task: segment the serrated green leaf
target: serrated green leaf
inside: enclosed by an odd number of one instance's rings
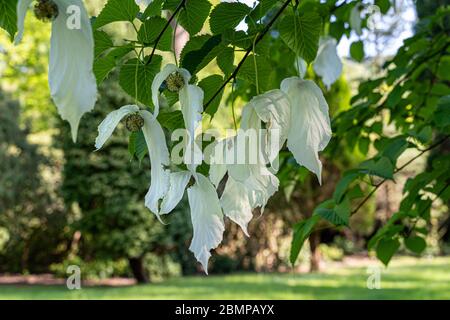
[[[93,33],[94,35],[94,57],[97,58],[103,54],[114,46],[114,44],[110,37],[106,32],[102,31],[95,30]]]
[[[210,17],[210,28],[213,34],[218,34],[228,29],[233,29],[244,19],[246,15],[250,13],[251,8],[246,5],[242,3],[238,3],[222,2],[215,7],[212,11]]]
[[[394,254],[396,253],[400,246],[400,242],[396,239],[384,239],[386,238],[379,240],[376,251],[377,258],[381,261],[387,266],[389,263]]]
[[[94,28],[97,29],[110,23],[120,21],[127,21],[132,22],[137,16],[140,10],[138,5],[135,2],[135,0],[109,0],[98,16],[95,20],[94,24]]]
[[[158,120],[162,126],[170,130],[176,130],[174,129],[184,128],[184,121],[182,112],[178,110],[171,112],[161,112],[158,116]]]
[[[349,221],[351,208],[350,207],[350,202],[346,197],[341,203],[335,206],[334,201],[330,200],[326,201],[320,205],[313,213],[320,216],[324,219],[337,226],[344,225],[348,225]]]
[[[212,97],[219,89],[225,81],[222,76],[216,75],[212,75],[203,79],[198,83],[199,87],[203,89],[204,93],[204,103],[208,102]],[[217,110],[220,104],[221,99],[223,95],[223,88],[206,109],[205,112],[213,117]]]
[[[187,0],[185,7],[180,13],[178,21],[188,33],[192,36],[198,33],[202,30],[204,24],[209,15],[212,5],[208,0]]]
[[[257,6],[253,9],[249,15],[249,16],[253,21],[257,21],[266,15],[267,12],[271,9],[275,7],[278,2],[279,4],[279,0],[260,0]]]
[[[218,54],[217,59],[217,64],[221,70],[222,70],[225,75],[230,75],[234,70],[234,59],[235,55],[234,53],[234,49],[230,47],[227,47],[224,49]]]
[[[109,51],[106,55],[98,57],[94,62],[93,70],[97,80],[97,84],[100,84],[109,74],[114,68],[117,64],[119,60],[125,56],[134,49],[132,47],[127,45],[127,46],[115,48]]]
[[[394,164],[396,164],[397,160],[403,152],[407,149],[409,145],[408,142],[404,136],[400,136],[402,137],[397,137],[392,139],[392,141],[385,145],[384,150],[380,153],[385,157],[386,157]]]
[[[148,152],[148,150],[146,142],[145,137],[142,130],[139,130],[137,133],[136,137],[135,148],[135,155],[139,162],[140,165],[145,156]]]
[[[0,0],[0,28],[1,28],[8,32],[8,33],[12,42],[17,31],[17,15],[16,11],[17,5],[17,0]]]
[[[374,160],[369,160],[361,164],[361,169],[363,169],[363,172],[368,173],[366,174],[378,176],[387,179],[393,179],[394,169],[394,167],[392,163],[389,158],[385,157],[383,157],[376,161]]]
[[[364,45],[362,41],[355,41],[357,42],[353,42],[350,47],[350,54],[353,59],[359,62],[362,62],[364,58],[365,55],[364,50]]]
[[[158,37],[166,25],[167,24],[167,20],[160,17],[153,17],[146,20],[141,26],[138,32],[138,41],[145,44],[147,46],[153,46]],[[161,37],[157,45],[157,49],[164,51],[170,51],[172,48],[172,36],[173,32],[172,27],[168,26]]]
[[[359,177],[359,173],[357,172],[353,172],[347,174],[340,180],[336,186],[333,196],[333,200],[334,199],[336,203],[340,203],[343,197],[346,192],[349,185]]]
[[[133,159],[135,155],[136,145],[137,133],[132,131],[129,137],[128,150],[131,157],[131,159]]]
[[[358,140],[358,148],[360,152],[364,155],[368,155],[367,154],[369,150],[370,143],[370,139],[366,137],[363,137]]]
[[[137,100],[148,106],[152,106],[151,91],[149,88],[151,88],[152,82],[157,72],[159,72],[161,67],[162,57],[158,55],[154,55],[150,64],[146,64],[150,56],[146,56],[145,63],[135,58],[127,61],[121,67],[119,75],[119,83],[126,93],[127,93],[132,97],[136,97],[137,92]]]
[[[255,67],[255,56],[252,54],[250,54],[243,64],[237,76],[240,80],[241,79],[248,81],[256,86],[257,82],[259,87],[262,91],[266,91],[271,89],[271,77],[272,69],[269,62],[265,57],[261,56],[256,56],[256,70]]]
[[[386,14],[389,10],[391,6],[390,0],[376,0],[375,3],[376,6],[378,6],[378,9],[379,7],[382,14]]]
[[[426,242],[424,238],[417,236],[411,236],[407,238],[406,238],[404,242],[406,247],[411,251],[418,254],[422,253],[425,250],[426,246]]]
[[[313,61],[316,57],[318,49],[320,33],[321,33],[322,21],[321,17],[316,12],[307,12],[299,16],[288,15],[280,22],[279,27],[280,36],[287,46],[299,56],[309,63]]]
[[[202,36],[199,38],[193,38],[195,39],[193,44],[189,44],[190,40],[183,50],[181,58],[181,66],[191,72],[191,74],[195,74],[199,71],[204,67],[217,56],[223,47],[221,44],[222,40],[220,35],[210,37],[206,38]],[[188,51],[187,46],[192,50]]]
[[[309,236],[320,219],[320,216],[314,214],[313,216],[296,224],[294,227],[294,232],[293,239],[291,244],[290,259],[291,264],[294,265],[302,248],[304,243]]]
[[[141,17],[141,20],[145,21],[147,19],[154,16],[160,16],[162,11],[162,6],[164,2],[164,0],[153,0],[147,7],[143,13]]]
[[[434,118],[433,119],[436,124],[438,128],[444,128],[450,126],[450,95],[446,95],[448,96],[441,97],[438,103],[438,105],[436,110],[434,114]]]

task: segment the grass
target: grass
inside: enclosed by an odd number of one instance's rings
[[[0,299],[450,299],[450,257],[445,258],[423,259],[403,258],[397,259],[387,268],[381,267],[381,289],[369,290],[367,286],[368,271],[366,267],[341,267],[331,269],[319,274],[240,274],[220,276],[202,276],[175,278],[159,283],[126,287],[86,287],[76,291],[70,291],[63,286],[34,286],[4,285],[0,286]]]

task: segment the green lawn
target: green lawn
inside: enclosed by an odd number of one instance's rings
[[[222,276],[203,276],[176,278],[159,283],[147,285],[117,288],[95,287],[85,287],[78,291],[70,291],[62,286],[28,286],[6,285],[0,286],[0,299],[450,299],[450,257],[445,258],[421,259],[404,258],[395,260],[387,269],[382,268],[381,279],[381,290],[370,290],[366,288],[367,274],[367,269],[362,267],[354,268],[335,268],[319,274],[241,274]]]

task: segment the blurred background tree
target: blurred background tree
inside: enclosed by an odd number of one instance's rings
[[[51,193],[50,188],[42,176],[44,167],[49,165],[49,159],[40,153],[37,145],[28,142],[29,126],[20,126],[19,117],[21,109],[19,104],[0,91],[0,214],[0,272],[24,272],[39,273],[48,271],[49,265],[55,261],[61,260],[65,256],[64,244],[67,239],[66,227],[68,222],[67,217],[61,203],[55,195]]]

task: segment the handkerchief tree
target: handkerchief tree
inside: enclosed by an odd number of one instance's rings
[[[81,0],[1,0],[0,24],[17,42],[21,40],[26,13],[32,7],[35,15],[52,25],[49,83],[53,99],[62,117],[70,122],[74,141],[80,119],[95,104],[96,88],[114,69],[118,69],[120,87],[136,101],[111,112],[99,126],[96,148],[108,148],[107,141],[121,120],[130,132],[130,154],[139,157],[148,153],[151,165],[151,177],[144,205],[162,221],[177,205],[187,190],[194,233],[190,249],[206,271],[211,251],[221,243],[225,229],[224,218],[236,223],[248,234],[247,226],[256,207],[262,210],[279,187],[277,154],[287,150],[295,163],[313,173],[323,185],[321,152],[333,152],[333,148],[351,148],[358,143],[370,159],[342,177],[333,197],[318,207],[309,219],[299,222],[294,229],[291,258],[294,263],[304,242],[321,219],[338,226],[348,225],[350,218],[380,186],[409,164],[398,165],[397,160],[406,149],[415,148],[422,155],[446,141],[448,134],[448,10],[444,8],[413,38],[407,41],[395,59],[386,65],[386,75],[361,85],[359,93],[352,101],[352,108],[331,120],[328,105],[323,93],[340,77],[343,69],[336,47],[344,35],[348,36],[353,32],[360,38],[367,32],[368,6],[376,5],[383,14],[391,8],[390,0],[361,1],[357,0],[260,0],[252,7],[240,2],[210,2],[206,0],[108,0],[98,16],[89,20]],[[448,196],[448,158],[444,155],[426,172],[419,174],[405,185],[405,197],[400,211],[369,243],[386,264],[402,242],[411,250],[418,252],[424,249],[423,229],[432,203],[429,193],[443,199]],[[221,153],[236,153],[240,130],[267,130],[260,138],[261,149],[256,153],[267,162],[228,164],[208,163],[206,147],[213,146]],[[222,102],[230,102],[236,135],[208,143],[202,140],[202,123],[213,118]],[[281,53],[267,50],[273,42],[281,43],[288,62],[295,67],[292,73],[280,74],[277,66],[268,64],[268,57]],[[185,129],[182,163],[173,161],[167,139],[179,129]],[[128,24],[135,31],[131,38],[119,39],[108,33],[106,26],[120,21]],[[183,27],[190,37],[178,58],[174,48],[176,28]],[[351,45],[351,56],[360,62],[364,57],[364,43],[360,39]],[[235,118],[234,101],[245,101],[241,119]],[[217,74],[205,75],[204,71],[211,62],[218,64]],[[382,129],[393,124],[398,135],[389,135]],[[305,77],[314,72],[321,80],[317,83]],[[433,135],[440,135],[442,139],[430,145]],[[435,74],[424,83],[422,76],[429,73]],[[334,132],[333,147],[326,149]]]

